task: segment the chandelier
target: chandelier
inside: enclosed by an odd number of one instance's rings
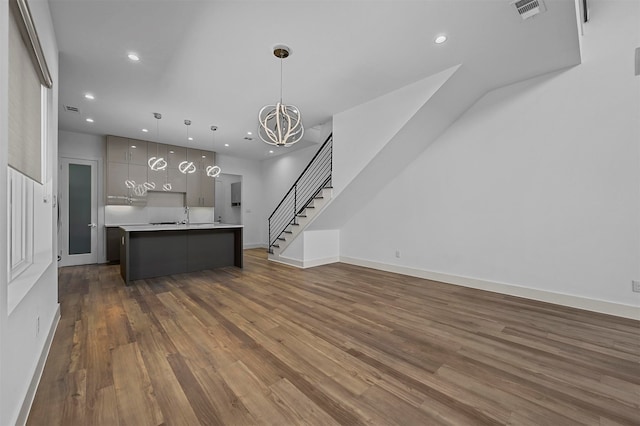
[[[301,140],[304,134],[304,129],[300,112],[296,106],[284,104],[282,100],[282,68],[283,60],[291,55],[290,47],[283,45],[274,46],[273,55],[280,59],[280,101],[273,105],[267,105],[262,108],[258,114],[259,124],[258,132],[260,137],[265,143],[281,147],[287,147],[296,143]]]

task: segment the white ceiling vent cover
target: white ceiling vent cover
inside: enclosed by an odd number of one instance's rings
[[[516,7],[517,12],[522,19],[525,20],[546,11],[546,7],[542,0],[521,0],[510,3]]]

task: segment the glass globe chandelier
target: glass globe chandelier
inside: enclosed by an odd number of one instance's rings
[[[267,144],[282,147],[287,147],[296,143],[301,140],[304,134],[304,129],[300,112],[298,108],[292,105],[287,105],[282,102],[282,72],[283,60],[291,55],[291,50],[288,46],[282,45],[274,46],[273,55],[280,59],[280,101],[273,105],[267,105],[262,108],[258,114],[259,124],[258,132],[261,139]]]

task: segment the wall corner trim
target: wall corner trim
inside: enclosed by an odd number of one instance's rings
[[[587,298],[571,295],[501,283],[419,269],[356,258],[341,256],[340,261],[344,263],[420,278],[482,290],[549,303],[636,320],[640,320],[640,307]]]
[[[25,425],[28,419],[29,413],[35,397],[36,392],[42,376],[43,372],[51,347],[54,336],[61,317],[61,310],[59,302],[57,308],[41,353],[35,370],[23,401],[22,405],[15,423],[17,425]]]

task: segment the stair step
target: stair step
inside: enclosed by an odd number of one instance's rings
[[[286,241],[286,239],[281,237],[279,237],[278,240],[281,241]]]
[[[318,196],[314,197],[314,199],[324,199],[324,197],[322,196]]]
[[[273,244],[272,247],[279,248],[281,247],[277,244]]]
[[[306,218],[308,216],[301,214],[299,214],[295,216],[300,217]]]
[[[312,206],[307,206],[306,209],[313,209],[316,207]]]
[[[291,231],[286,230],[282,232],[286,233],[284,234],[293,234],[293,232]]]

